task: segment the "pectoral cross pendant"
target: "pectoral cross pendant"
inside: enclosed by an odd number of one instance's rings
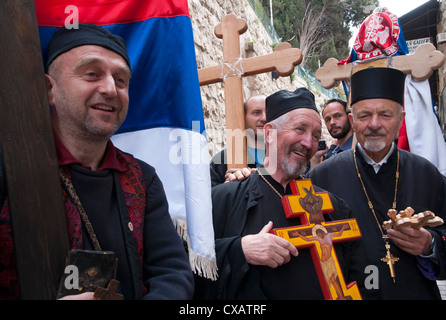
[[[390,245],[386,240],[385,247],[387,251],[385,257],[380,260],[388,264],[390,272],[390,274],[394,283],[395,283],[396,276],[395,274],[394,263],[398,261],[400,259],[398,258],[393,256],[390,251]]]

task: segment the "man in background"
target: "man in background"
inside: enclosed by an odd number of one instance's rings
[[[336,155],[338,153],[352,148],[353,132],[351,124],[348,115],[350,113],[347,109],[347,104],[345,101],[338,99],[330,99],[325,104],[322,110],[322,117],[331,136],[335,139],[335,142],[324,155],[324,160]]]
[[[247,176],[251,173],[251,169],[255,169],[263,163],[263,159],[265,155],[265,147],[263,127],[264,127],[266,121],[265,112],[265,104],[266,96],[262,95],[255,95],[246,100],[244,104],[245,118],[245,125],[247,141],[247,160],[248,168],[228,170],[227,165],[226,148],[213,156],[210,166],[212,187],[213,187],[226,181],[230,181]]]

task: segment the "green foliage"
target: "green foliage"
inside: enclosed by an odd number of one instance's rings
[[[329,58],[338,56],[337,50],[334,42],[334,38],[331,38],[323,45],[319,55],[316,55],[312,57],[308,60],[306,64],[306,68],[315,71],[319,68],[319,63],[320,61],[321,65]]]
[[[308,43],[308,38],[303,45],[316,46],[311,48],[306,48],[305,52],[309,52],[308,56],[304,57],[305,63],[305,67],[317,70],[319,60],[322,65],[329,57],[334,57],[340,60],[347,58],[350,52],[350,50],[348,42],[352,35],[350,31],[350,26],[359,26],[371,13],[379,4],[379,0],[272,0],[273,9],[274,27],[280,38],[284,41],[290,42],[293,47],[298,47],[302,49],[300,36],[306,24],[314,24],[320,27],[314,34],[314,38],[319,40],[316,44]],[[309,12],[308,8],[314,9],[313,13],[316,12],[322,13],[317,21],[305,19],[305,14]],[[270,0],[257,0],[262,4],[266,13],[270,13]]]
[[[262,2],[261,4],[260,0],[255,0],[254,2],[255,6],[255,10],[257,15],[260,20],[264,19],[263,18],[264,11],[262,9]]]

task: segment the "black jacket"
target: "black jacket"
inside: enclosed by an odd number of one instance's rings
[[[358,242],[366,253],[359,262],[363,270],[370,265],[376,266],[379,270],[379,286],[365,291],[364,298],[371,299],[441,299],[435,279],[446,279],[446,229],[444,225],[433,228],[426,227],[431,233],[435,240],[434,253],[437,258],[437,264],[432,270],[422,263],[426,260],[408,253],[390,242],[392,255],[399,258],[395,265],[396,283],[391,279],[388,266],[380,260],[386,253],[382,236],[370,207],[357,173],[354,159],[353,150],[348,150],[319,164],[311,171],[310,176],[314,183],[329,191],[334,192],[348,204],[357,220],[363,236]],[[398,212],[410,206],[418,213],[429,210],[446,221],[446,177],[441,174],[434,165],[420,156],[395,148],[388,160],[377,173],[365,160],[360,151],[356,148],[357,165],[370,201],[373,205],[376,216],[380,224],[389,219],[387,212],[392,207],[395,191],[395,174],[399,161],[399,178],[397,190],[396,208]],[[370,276],[366,273],[362,272],[362,278]],[[398,162],[397,150],[399,154]]]
[[[226,149],[225,149],[214,155],[211,161],[210,166],[210,170],[212,187],[216,186],[225,182],[225,176],[227,169],[227,164]],[[256,161],[248,151],[247,156],[247,164],[249,168],[256,168]]]
[[[219,273],[218,280],[213,282],[203,279],[196,278],[195,299],[233,299],[244,298],[239,296],[243,280],[250,267],[243,254],[241,246],[242,233],[249,215],[258,204],[258,200],[263,196],[260,186],[261,178],[255,171],[250,177],[242,181],[231,182],[222,184],[212,189],[213,207],[213,216],[217,261]],[[351,211],[343,201],[330,193],[330,198],[335,209],[331,214],[324,215],[326,220],[338,220],[351,218]],[[341,244],[335,244],[337,255],[341,265],[347,266],[343,272],[345,279],[349,281],[348,268],[353,251],[353,241]],[[257,296],[258,288],[242,288],[252,296]],[[315,186],[315,192],[323,192],[323,190]]]
[[[136,159],[140,166],[146,185],[145,193],[146,201],[143,230],[144,251],[142,264],[134,236],[129,225],[130,220],[126,200],[119,182],[114,183],[117,195],[114,202],[106,203],[97,197],[101,190],[94,191],[93,185],[84,185],[84,190],[78,189],[79,197],[83,194],[89,199],[84,198],[83,205],[91,218],[99,212],[92,213],[90,209],[96,205],[101,208],[111,205],[113,211],[118,212],[117,224],[106,222],[114,228],[99,226],[95,230],[100,240],[100,235],[106,234],[111,247],[105,249],[122,252],[125,261],[121,261],[126,265],[126,272],[120,275],[126,279],[120,279],[118,270],[117,280],[128,283],[129,290],[123,293],[125,298],[140,299],[188,299],[192,298],[194,286],[192,273],[184,246],[173,224],[168,211],[168,205],[161,180],[157,176],[154,168],[141,160]],[[76,177],[79,181],[85,181],[86,176],[97,180],[101,184],[107,176],[111,178],[107,181],[112,181],[115,176],[118,180],[116,171],[112,170],[97,171],[93,172],[78,165],[70,165],[71,167],[78,166]],[[6,182],[0,148],[0,210],[7,196]],[[0,274],[0,299],[3,293],[11,289],[9,285],[2,287],[9,282],[4,279],[6,272]],[[0,236],[7,230],[11,228],[9,220],[1,219],[0,224]],[[0,261],[5,261],[3,256],[7,250],[0,251]],[[143,296],[141,282],[147,288],[147,293]],[[80,182],[76,186],[81,187]],[[101,188],[107,187],[102,184]],[[84,240],[89,238],[85,235]]]

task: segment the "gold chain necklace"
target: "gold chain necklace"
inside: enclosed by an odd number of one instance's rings
[[[393,256],[390,251],[390,245],[388,241],[388,236],[384,234],[383,230],[376,215],[372,202],[371,202],[367,192],[358,168],[356,156],[356,149],[353,152],[354,157],[354,161],[357,175],[361,183],[364,192],[368,202],[368,205],[371,210],[376,221],[383,238],[385,242],[385,247],[387,252],[385,257],[380,260],[388,264],[393,282],[395,282],[395,276],[394,263],[400,259]],[[397,192],[399,177],[399,153],[397,150],[397,167],[395,176],[395,180],[394,199],[392,205],[392,209],[396,210],[396,204]]]
[[[282,199],[283,197],[270,183],[262,174],[258,168],[257,167],[257,171],[260,176],[268,185],[273,191],[275,191],[276,194]]]

